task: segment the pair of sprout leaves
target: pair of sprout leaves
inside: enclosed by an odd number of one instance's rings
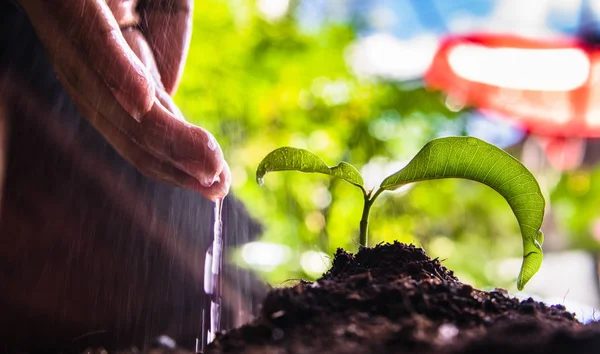
[[[540,229],[544,213],[545,202],[539,186],[531,172],[520,162],[505,151],[479,139],[471,137],[446,137],[433,140],[426,144],[404,168],[384,179],[377,190],[366,190],[362,176],[356,168],[343,161],[331,168],[318,156],[307,150],[288,147],[281,147],[268,154],[258,166],[256,176],[258,184],[262,184],[264,176],[268,172],[288,170],[326,174],[339,178],[361,189],[364,197],[364,207],[360,227],[360,242],[362,246],[367,246],[367,228],[369,211],[374,201],[382,192],[396,189],[409,183],[425,180],[448,178],[459,178],[477,181],[492,188],[505,198],[517,219],[521,232],[523,244],[523,261],[517,281],[518,290],[522,290],[524,286],[540,268],[543,256],[542,250],[543,234]]]

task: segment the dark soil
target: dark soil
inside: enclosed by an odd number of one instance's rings
[[[522,301],[509,297],[503,289],[490,292],[481,291],[461,282],[436,259],[430,259],[422,249],[396,242],[362,249],[355,255],[340,249],[336,253],[331,270],[315,282],[301,282],[294,287],[273,289],[265,298],[259,317],[249,324],[221,335],[209,347],[206,353],[407,353],[558,353],[600,353],[600,322],[583,325],[561,305],[548,306],[530,299]]]

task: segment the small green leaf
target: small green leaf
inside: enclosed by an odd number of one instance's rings
[[[543,242],[543,234],[540,230],[544,213],[545,202],[538,184],[533,175],[516,159],[504,151],[490,144],[478,139],[470,137],[448,137],[433,140],[426,144],[409,163],[401,170],[385,179],[381,184],[380,188],[384,190],[393,190],[409,183],[424,180],[447,178],[463,178],[477,181],[487,185],[499,193],[506,199],[518,221],[523,239],[523,261],[517,283],[519,291],[541,267],[543,253],[541,246]]]
[[[353,166],[345,162],[341,162],[336,166],[330,167],[319,157],[308,150],[289,147],[281,147],[271,152],[262,160],[257,169],[256,175],[256,179],[259,184],[263,183],[264,175],[269,172],[277,171],[292,170],[304,172],[319,173],[338,177],[350,183],[363,189],[364,181],[358,170]]]

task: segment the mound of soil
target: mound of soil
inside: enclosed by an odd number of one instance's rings
[[[530,299],[522,301],[509,297],[505,290],[481,291],[461,282],[436,259],[430,259],[421,248],[396,242],[362,249],[355,255],[338,248],[331,269],[315,282],[300,282],[294,287],[273,289],[265,298],[260,315],[252,323],[220,335],[207,349],[206,353],[263,353],[267,354],[294,353],[432,353],[600,353],[600,322],[583,325],[561,305],[548,306]]]

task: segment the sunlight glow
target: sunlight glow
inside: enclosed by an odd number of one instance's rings
[[[600,14],[600,2],[596,1],[590,1],[589,4],[591,5],[591,9],[593,13],[597,15],[599,12]]]
[[[302,269],[308,274],[314,276],[319,276],[325,272],[331,265],[331,258],[326,254],[322,252],[311,251],[307,251],[301,254],[300,262]]]
[[[586,121],[589,125],[594,127],[596,126],[600,126],[600,108],[592,107],[585,114]]]
[[[314,211],[310,213],[305,217],[305,223],[308,230],[315,233],[321,231],[325,226],[325,220],[324,216],[321,212],[317,211]]]
[[[464,44],[451,49],[449,56],[449,63],[456,74],[466,79],[485,84],[514,89],[549,91],[566,91],[575,89],[583,85],[587,80],[590,70],[590,62],[582,50],[573,48],[555,49],[525,49],[503,48],[491,48],[470,44]]]
[[[572,26],[581,8],[581,0],[543,0],[533,1],[511,0],[494,0],[493,10],[485,16],[469,12],[459,13],[449,17],[448,26],[452,33],[498,33],[541,38],[557,34],[556,28],[558,24],[564,26]],[[591,4],[598,4],[595,0]]]
[[[265,242],[252,242],[245,244],[242,248],[242,258],[249,265],[257,267],[274,267],[283,263],[289,259],[290,251],[288,247],[283,245]]]
[[[592,100],[589,101],[592,101],[588,103],[588,108],[585,113],[585,118],[588,125],[594,127],[600,126],[600,108],[597,103],[596,99]],[[595,60],[593,66],[592,64],[590,82],[593,83],[589,88],[590,92],[589,93],[590,97],[598,97],[600,94],[600,88],[598,84],[596,84],[600,82],[600,64]]]
[[[435,54],[438,43],[437,38],[431,35],[425,35],[416,37],[410,40],[400,40],[389,34],[380,33],[361,39],[349,47],[347,51],[346,59],[356,74],[360,77],[375,77],[388,78],[400,80],[409,80],[418,78],[422,76],[429,66]]]
[[[258,0],[257,5],[258,9],[262,15],[265,19],[272,22],[277,21],[283,18],[287,13],[289,8],[290,0]]]
[[[397,172],[408,164],[409,160],[395,161],[391,161],[384,157],[379,157],[377,156],[370,159],[368,163],[364,165],[360,171],[363,177],[365,184],[365,188],[368,190],[378,188],[382,181],[388,176]],[[388,193],[404,193],[410,189],[413,184],[407,184],[393,191],[388,191]]]

